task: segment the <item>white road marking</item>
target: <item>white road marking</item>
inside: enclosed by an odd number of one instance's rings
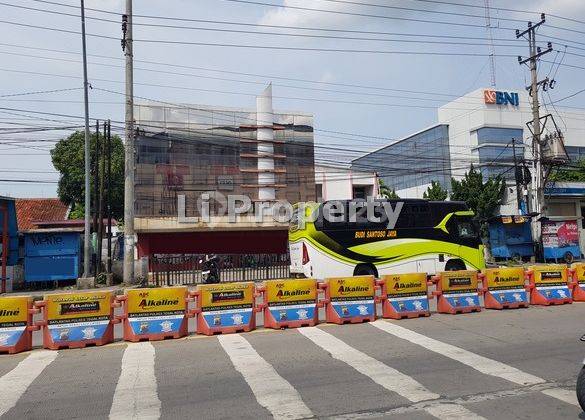
[[[388,390],[398,394],[412,402],[419,402],[439,399],[440,395],[430,391],[421,384],[412,378],[352,347],[330,334],[316,327],[308,327],[297,330],[302,334],[324,350],[330,353],[332,357],[345,363],[383,387]],[[450,403],[446,404],[438,403],[424,408],[430,414],[438,418],[450,420],[477,419],[484,419],[461,405]]]
[[[406,340],[461,363],[466,365],[482,373],[504,379],[520,385],[532,385],[546,383],[545,379],[539,377],[525,372],[506,364],[471,352],[456,346],[442,342],[389,322],[379,320],[370,324],[381,330],[402,339]],[[565,390],[555,388],[541,391],[547,395],[567,403],[578,405],[576,397],[572,396]]]
[[[300,395],[290,383],[278,374],[272,366],[256,352],[247,340],[239,334],[219,335],[218,340],[237,371],[242,375],[251,389],[260,405],[264,407],[277,419],[293,419],[314,418],[313,414],[303,401]]]
[[[497,361],[471,352],[456,346],[439,341],[389,322],[379,320],[370,324],[381,330],[402,339],[406,340],[471,367],[485,374],[501,378],[520,385],[532,385],[547,382],[541,378],[522,371],[513,367]]]
[[[426,409],[427,411],[431,407],[438,404],[458,404],[462,405],[490,401],[497,401],[501,399],[520,397],[529,395],[549,389],[555,390],[559,390],[564,393],[574,393],[574,383],[566,384],[546,383],[529,386],[471,395],[448,399],[425,401],[406,406],[398,407],[383,411],[366,411],[342,415],[337,415],[333,417],[336,420],[352,420],[376,418],[390,418],[409,413],[415,413]],[[567,387],[573,388],[569,390]]]
[[[0,378],[0,417],[13,407],[26,391],[31,384],[43,371],[48,366],[59,356],[57,351],[40,350],[32,353],[23,360],[13,369]]]
[[[123,354],[121,371],[115,391],[109,417],[111,419],[159,419],[161,412],[161,403],[158,397],[155,373],[155,350],[152,344],[147,342],[129,343]]]
[[[544,394],[557,399],[565,402],[569,404],[575,405],[579,407],[579,404],[577,398],[575,389],[570,390],[561,388],[549,388],[541,391]]]

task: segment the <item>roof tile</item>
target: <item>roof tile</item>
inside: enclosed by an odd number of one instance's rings
[[[63,203],[58,198],[41,198],[39,199],[16,199],[16,208],[18,227],[19,230],[25,230],[37,228],[36,222],[59,221],[66,220],[69,212],[69,206]]]

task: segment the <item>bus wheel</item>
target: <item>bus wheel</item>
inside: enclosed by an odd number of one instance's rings
[[[378,273],[376,267],[371,264],[360,264],[355,267],[353,276],[370,275],[372,275],[377,278],[378,277]]]
[[[448,260],[445,266],[445,271],[453,271],[466,270],[466,267],[463,261],[459,259],[450,259],[452,260]]]

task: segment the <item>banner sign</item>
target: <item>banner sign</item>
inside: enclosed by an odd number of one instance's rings
[[[572,220],[570,221],[542,221],[542,239],[544,247],[558,248],[571,247],[579,247],[579,232],[578,225],[576,220]]]
[[[452,307],[458,307],[479,306],[478,281],[477,272],[468,270],[464,271],[449,271],[440,273],[441,281],[441,289],[444,297]]]
[[[314,318],[316,309],[317,289],[317,281],[309,279],[300,280],[287,279],[285,280],[269,280],[265,282],[266,295],[266,301],[269,311],[277,322],[294,321],[310,320]]]
[[[231,283],[207,285],[198,285],[197,288],[200,293],[200,300],[201,314],[209,327],[227,327],[248,325],[251,319],[254,315],[254,282],[244,282],[242,283]]]
[[[329,296],[331,304],[339,316],[343,318],[350,317],[371,316],[375,314],[374,296],[375,292],[374,285],[374,278],[371,276],[353,276],[355,277],[332,278],[325,279],[327,280]]]
[[[171,287],[167,288],[133,289],[127,291],[127,300],[128,322],[134,334],[157,334],[178,332],[181,325],[186,316],[187,302],[186,304],[187,291],[187,287]]]
[[[528,301],[528,294],[525,288],[525,282],[524,269],[521,267],[486,269],[484,272],[488,290],[491,294],[498,302],[503,304],[507,303],[526,302]]]
[[[407,274],[388,275],[382,277],[385,282],[387,294],[386,297],[396,312],[429,311],[429,306],[427,292],[427,278],[426,273],[409,273]]]
[[[26,329],[29,315],[28,310],[32,304],[32,298],[24,296],[16,296],[14,297],[4,297],[0,298],[0,347],[4,347],[15,346],[22,336]]]
[[[537,290],[548,299],[563,299],[570,298],[571,296],[568,285],[567,270],[565,266],[559,265],[550,265],[546,266],[536,266],[532,267],[534,279],[534,284]]]
[[[585,264],[583,263],[575,263],[571,265],[571,268],[575,270],[575,277],[578,284],[581,289],[585,290]]]
[[[47,327],[53,343],[90,340],[98,340],[103,336],[111,321],[112,313],[112,303],[113,297],[112,292],[106,291],[104,292],[93,292],[50,294],[45,296]]]

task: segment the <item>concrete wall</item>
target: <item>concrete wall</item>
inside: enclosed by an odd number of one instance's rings
[[[353,199],[353,186],[365,186],[368,195],[378,196],[377,178],[375,172],[371,172],[355,170],[345,168],[320,165],[315,165],[315,184],[321,185],[323,200],[334,200]]]

